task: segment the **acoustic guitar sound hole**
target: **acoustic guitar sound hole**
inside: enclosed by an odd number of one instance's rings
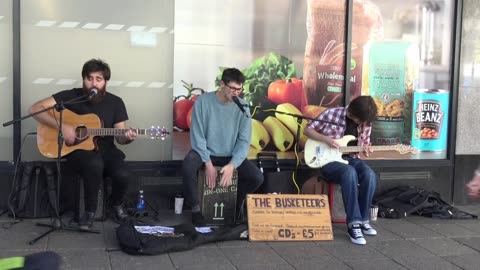
[[[84,126],[80,126],[76,128],[76,137],[77,141],[83,141],[88,138],[88,129]]]

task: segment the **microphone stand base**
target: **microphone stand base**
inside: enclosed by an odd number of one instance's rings
[[[49,230],[32,240],[28,242],[29,245],[33,245],[41,239],[46,236],[55,231],[61,230],[70,231],[74,231],[87,233],[91,233],[100,234],[99,230],[92,229],[86,230],[75,227],[67,226],[63,225],[63,224],[59,218],[55,218],[55,220],[50,224],[40,223],[36,223],[36,226],[45,227],[51,228]]]

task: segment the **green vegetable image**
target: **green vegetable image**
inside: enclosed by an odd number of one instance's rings
[[[296,77],[296,69],[293,62],[288,58],[274,52],[270,52],[268,57],[264,56],[257,59],[247,68],[241,71],[245,75],[244,90],[244,97],[249,104],[249,105],[254,106],[260,105],[260,102],[267,97],[268,91],[268,87],[271,82],[281,79],[286,79]],[[217,76],[216,85],[218,89],[219,85],[224,67],[220,67],[219,75]]]

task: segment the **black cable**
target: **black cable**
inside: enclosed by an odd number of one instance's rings
[[[148,207],[153,211],[154,211],[155,215],[159,216],[157,215],[159,215],[159,211],[154,208],[148,201],[144,199],[145,202]]]
[[[7,203],[8,207],[13,216],[13,222],[9,223],[3,225],[3,228],[7,229],[14,225],[14,224],[18,223],[22,221],[22,219],[17,220],[15,210],[12,204],[12,200],[14,199],[14,196],[18,195],[18,192],[14,192],[17,186],[17,179],[18,167],[20,163],[24,144],[27,137],[27,136],[31,135],[35,135],[38,133],[34,132],[29,132],[31,133],[28,133],[24,136],[20,145],[19,154],[15,163],[14,170],[12,186],[9,195]],[[17,190],[20,191],[20,189]]]

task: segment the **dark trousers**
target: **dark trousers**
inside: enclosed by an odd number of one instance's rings
[[[192,207],[199,205],[199,198],[197,176],[197,172],[204,164],[198,153],[193,150],[191,150],[184,159],[182,165],[182,171],[184,190],[184,195],[186,202],[191,204]],[[241,202],[245,199],[248,193],[252,193],[258,189],[263,182],[263,175],[257,166],[246,158],[237,169],[238,173],[237,202],[237,208],[240,207]],[[220,157],[210,156],[213,166],[224,166],[230,162],[231,157]]]
[[[97,151],[77,150],[66,156],[68,166],[78,173],[83,178],[85,197],[85,211],[92,212],[96,212],[98,201],[98,194],[101,183],[105,177],[110,177],[112,181],[112,193],[110,200],[110,205],[120,205],[127,191],[131,178],[131,174],[127,169],[124,161],[125,157],[124,153],[114,146],[102,147]]]

